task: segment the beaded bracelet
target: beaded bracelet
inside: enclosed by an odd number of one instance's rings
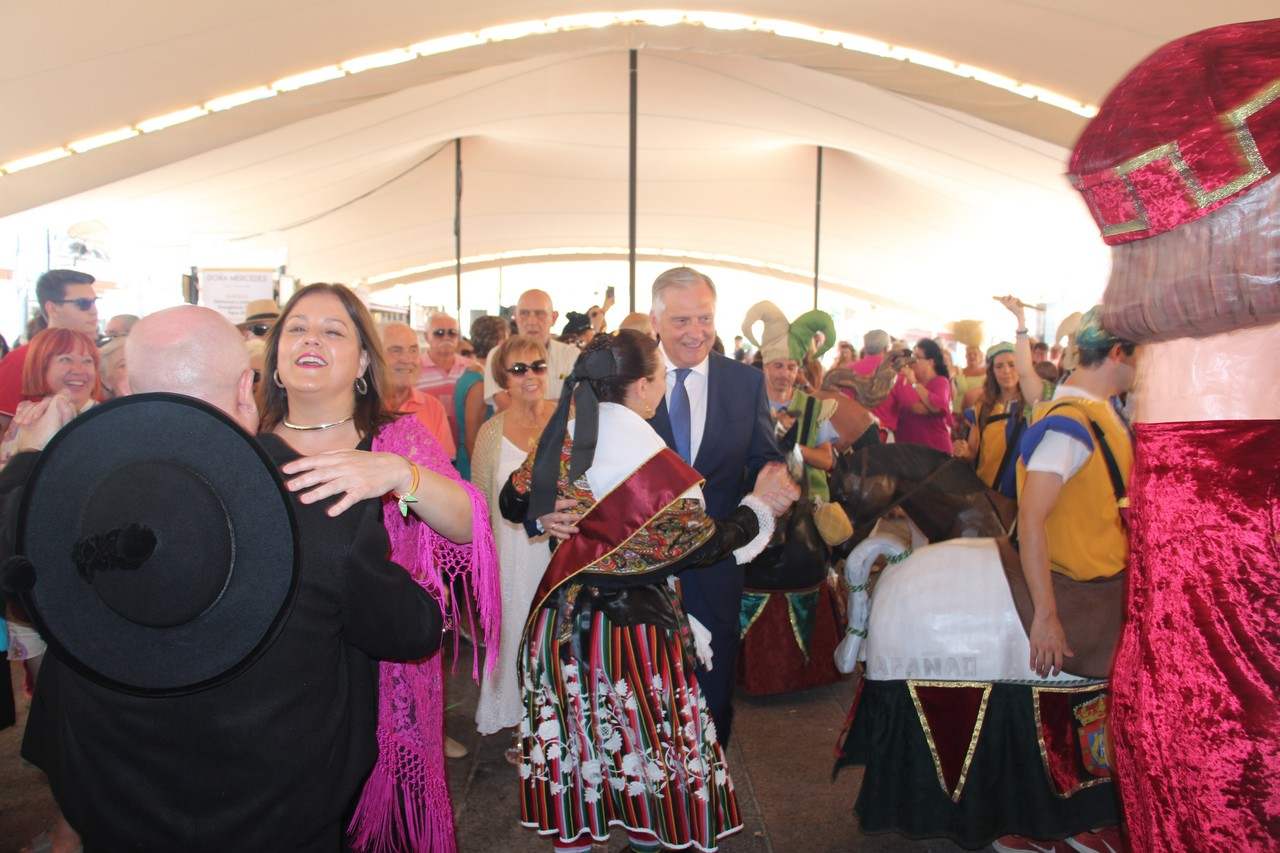
[[[410,489],[405,493],[398,495],[398,507],[402,517],[407,517],[409,510],[408,504],[418,502],[416,492],[420,484],[420,471],[417,465],[411,460],[406,458],[406,461],[410,464],[412,477]]]

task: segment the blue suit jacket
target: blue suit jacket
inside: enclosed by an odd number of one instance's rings
[[[712,352],[709,359],[706,420],[701,443],[693,465],[706,479],[703,489],[708,513],[713,519],[729,516],[752,486],[759,471],[767,462],[783,460],[775,439],[774,423],[770,414],[762,371]],[[675,447],[665,398],[650,423],[670,448]]]

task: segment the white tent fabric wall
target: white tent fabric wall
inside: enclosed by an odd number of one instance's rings
[[[827,146],[822,239],[823,306],[838,309],[841,295],[870,297],[934,323],[973,313],[974,297],[1015,290],[1030,300],[1067,300],[1078,308],[1097,298],[1105,278],[1107,256],[1081,203],[1062,177],[1065,150],[996,125],[834,75],[750,57],[643,51],[640,56],[639,246],[660,255],[722,256],[793,273],[783,277],[801,300],[812,265],[815,146]],[[464,138],[463,257],[591,248],[625,250],[627,238],[627,54],[609,51],[582,55],[543,57],[453,76],[316,116],[9,218],[9,223],[101,221],[127,253],[145,255],[149,247],[224,245],[286,256],[290,273],[304,280],[369,281],[375,294],[388,275],[453,259],[453,138]]]

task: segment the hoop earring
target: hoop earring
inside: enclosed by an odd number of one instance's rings
[[[356,378],[354,385],[355,390],[359,395],[364,396],[368,391],[368,383],[362,375]]]
[[[282,390],[285,389],[285,386],[280,379],[278,369],[273,371],[273,380],[275,385]]]

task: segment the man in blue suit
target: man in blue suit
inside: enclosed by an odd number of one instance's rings
[[[690,268],[680,267],[663,272],[653,283],[651,317],[667,367],[667,395],[650,423],[667,444],[705,477],[703,489],[708,514],[714,519],[728,516],[750,490],[761,467],[769,461],[781,461],[761,371],[714,353],[716,290],[710,278]],[[710,672],[700,667],[697,676],[722,744],[728,744],[732,719],[732,696],[735,685],[743,570],[731,557],[708,568],[683,573],[680,577],[685,610],[712,632],[713,663]]]

